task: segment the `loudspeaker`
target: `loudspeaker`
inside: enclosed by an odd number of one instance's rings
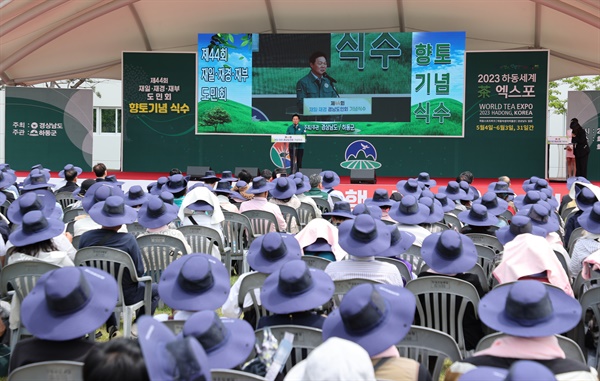
[[[190,181],[199,181],[201,177],[204,177],[207,171],[211,169],[209,166],[188,166],[187,169],[186,174],[190,177]]]
[[[350,184],[376,184],[376,178],[375,169],[352,169],[350,172]]]
[[[259,168],[257,167],[236,167],[235,170],[236,171],[232,174],[236,177],[242,170],[244,170],[251,174],[253,178],[254,177],[259,176]]]
[[[299,171],[300,172],[304,175],[308,177],[309,177],[314,174],[320,174],[323,170],[319,168],[300,168]]]

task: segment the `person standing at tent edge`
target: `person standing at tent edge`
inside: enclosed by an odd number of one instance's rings
[[[588,144],[587,135],[585,131],[579,123],[577,118],[573,118],[570,123],[570,127],[572,131],[572,142],[574,145],[574,150],[576,166],[576,176],[587,177],[587,167],[590,150],[590,148]]]

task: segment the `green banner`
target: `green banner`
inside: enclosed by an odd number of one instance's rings
[[[124,52],[122,61],[123,113],[123,170],[151,170],[157,162],[167,165],[173,160],[174,155],[193,155],[192,151],[187,153],[186,145],[176,144],[195,132],[197,119],[196,94],[196,54],[175,52]]]
[[[480,143],[469,147],[469,154],[477,160],[504,161],[507,166],[507,175],[516,176],[515,169],[519,172],[518,176],[545,175],[546,136],[549,52],[545,50],[522,51],[467,52],[467,60],[465,82],[465,133]]]
[[[72,89],[42,88],[8,87],[6,91],[6,136],[5,140],[6,154],[6,161],[14,170],[29,170],[31,166],[39,163],[54,171],[59,171],[68,163],[84,168],[91,169],[92,163],[93,101],[93,94],[91,90],[83,89],[78,90]]]

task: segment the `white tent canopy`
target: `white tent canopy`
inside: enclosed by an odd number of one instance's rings
[[[126,51],[196,51],[197,33],[286,33],[411,31],[467,31],[467,50],[550,49],[550,80],[579,75],[600,75],[600,0],[327,0],[323,1],[253,0],[0,0],[0,85],[28,85],[55,80],[81,78],[121,79],[121,52]]]

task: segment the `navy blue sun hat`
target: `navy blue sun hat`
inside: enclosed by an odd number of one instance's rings
[[[478,194],[476,193],[474,189],[468,182],[464,181],[460,181],[459,183],[459,187],[466,192],[466,197],[465,197],[460,200],[471,201],[472,201],[478,198]]]
[[[216,312],[205,310],[196,313],[189,317],[185,323],[182,331],[183,337],[194,337],[202,346],[206,353],[211,369],[232,369],[246,361],[254,348],[255,340],[254,328],[246,321],[241,319],[223,318],[219,317]]]
[[[396,257],[406,252],[412,245],[417,238],[411,233],[405,231],[401,231],[394,225],[387,225],[386,227],[390,233],[391,243],[389,248],[378,254],[375,256],[386,257]]]
[[[177,218],[178,208],[172,204],[165,203],[160,197],[154,196],[150,196],[150,198],[138,211],[138,216],[137,220],[139,224],[146,228],[155,229],[167,225]],[[169,192],[164,192],[167,193],[172,196]]]
[[[176,174],[168,177],[168,179],[161,189],[161,191],[167,191],[175,194],[180,192],[187,188],[189,178],[184,176],[181,174]]]
[[[567,189],[570,190],[576,182],[588,184],[590,184],[590,181],[586,178],[581,176],[577,176],[575,177],[571,177],[567,179]]]
[[[498,218],[494,215],[488,212],[487,208],[481,204],[473,204],[471,209],[459,213],[457,217],[460,221],[466,224],[474,226],[494,226],[498,222]]]
[[[389,212],[389,216],[394,220],[402,224],[415,225],[423,223],[427,220],[430,211],[428,207],[418,202],[416,197],[412,195],[405,195],[401,201],[392,206]]]
[[[17,178],[14,172],[4,171],[0,171],[0,189],[3,189],[10,186],[14,184]]]
[[[246,193],[253,194],[259,194],[265,192],[270,191],[275,187],[275,183],[269,182],[263,177],[259,176],[254,178],[251,186],[247,191],[246,189]]]
[[[456,204],[453,201],[449,202],[446,194],[444,193],[439,193],[435,194],[435,199],[439,201],[441,205],[443,212],[446,213],[452,211],[455,207]]]
[[[161,322],[147,315],[143,315],[138,318],[139,341],[150,380],[155,381],[173,380],[184,381],[211,381],[211,368],[205,350],[195,337],[177,336]]]
[[[500,215],[508,209],[508,202],[500,198],[492,191],[488,191],[481,197],[473,202],[473,205],[480,204],[486,207],[489,214],[496,216]]]
[[[397,183],[396,186],[397,191],[404,196],[412,195],[418,198],[422,191],[422,188],[417,180],[418,179],[410,179],[406,180],[402,180]]]
[[[168,182],[168,178],[165,176],[160,176],[150,189],[149,193],[152,195],[159,195],[162,191],[163,186]]]
[[[331,212],[323,213],[322,216],[325,217],[338,217],[354,219],[355,217],[356,216],[352,214],[351,208],[349,203],[344,201],[339,201],[334,203],[334,206],[332,211]]]
[[[232,183],[238,181],[238,178],[235,177],[231,171],[226,171],[228,170],[221,172],[221,178],[219,181]]]
[[[431,188],[436,186],[437,184],[436,180],[431,179],[429,173],[425,172],[420,172],[417,178],[417,181],[421,184],[422,184],[428,188]]]
[[[541,228],[545,230],[547,234],[555,232],[559,229],[559,221],[555,218],[551,217],[551,210],[539,203],[538,203],[517,212],[518,215],[524,215],[528,216],[531,220],[532,224]]]
[[[133,207],[141,205],[148,201],[148,194],[144,191],[142,187],[138,185],[133,185],[125,195],[125,200],[124,198],[126,204]]]
[[[586,211],[592,208],[594,204],[599,201],[598,199],[592,190],[586,186],[581,186],[578,184],[576,184],[575,193],[575,201],[578,209],[583,210],[581,211]]]
[[[383,222],[366,214],[360,214],[353,220],[347,220],[341,223],[338,227],[338,244],[349,254],[358,257],[363,257],[374,256],[388,249],[391,244],[391,239],[389,230]]]
[[[333,171],[329,170],[319,173],[322,178],[322,184],[323,188],[329,189],[334,187],[340,184],[341,181],[339,175]]]
[[[322,238],[317,238],[316,241],[311,244],[304,247],[303,248],[303,249],[306,256],[307,251],[308,253],[323,252],[332,252],[332,246],[328,243],[326,239]]]
[[[466,192],[460,187],[458,182],[454,181],[450,181],[447,186],[438,187],[438,192],[446,194],[447,198],[454,201],[459,200],[466,200],[468,197]]]
[[[528,179],[525,180],[522,185],[522,188],[526,193],[529,189],[530,191],[530,184],[535,184],[540,178],[536,176],[533,176]]]
[[[530,218],[524,215],[515,215],[511,220],[510,224],[502,227],[495,231],[496,236],[500,242],[503,246],[514,239],[517,235],[524,234],[533,234],[542,237],[546,237],[547,234],[545,230],[537,226],[533,225]]]
[[[209,254],[195,253],[182,256],[167,266],[161,275],[158,290],[160,297],[169,307],[179,310],[191,311],[214,310],[222,306],[229,294],[230,282],[227,270],[223,264]]]
[[[85,194],[82,201],[82,206],[85,211],[89,213],[89,210],[97,203],[101,201],[105,201],[108,197],[112,196],[116,196],[120,197],[124,199],[125,196],[122,190],[117,186],[103,181],[101,182],[97,182],[90,186],[90,187]]]
[[[308,311],[321,306],[328,302],[332,297],[335,289],[333,281],[330,276],[322,270],[311,268],[302,260],[293,260],[282,265],[280,269],[272,273],[266,278],[261,291],[261,300],[262,304],[268,311],[278,314],[287,314]]]
[[[59,173],[59,177],[64,178],[65,176],[64,174],[66,171],[75,170],[78,177],[83,172],[82,168],[74,166],[73,164],[68,164],[64,166],[64,168]]]
[[[372,198],[368,198],[363,202],[368,205],[375,205],[379,207],[390,207],[396,202],[389,199],[389,195],[387,190],[379,188],[375,190]]]
[[[352,211],[353,216],[357,216],[363,214],[367,214],[371,216],[376,219],[380,220],[383,214],[381,208],[375,205],[370,205],[362,203],[361,204],[357,204]]]
[[[509,187],[508,183],[501,181],[497,181],[499,182],[493,182],[489,185],[488,190],[492,191],[498,195],[503,194],[513,195],[516,193]]]
[[[419,203],[424,205],[428,207],[429,211],[429,215],[424,222],[431,224],[442,221],[444,216],[444,212],[441,203],[437,200],[432,198],[426,197],[421,197],[418,201]]]
[[[286,262],[296,259],[300,259],[302,252],[300,245],[293,235],[285,233],[271,232],[256,238],[251,244],[247,256],[248,262],[251,268],[259,272],[269,274],[279,269]]]
[[[596,202],[593,206],[579,216],[577,220],[584,229],[589,232],[595,234],[600,234],[600,202]]]
[[[519,195],[514,198],[514,202],[515,206],[519,209],[523,209],[526,205],[535,204],[541,200],[545,196],[542,196],[540,191],[536,190],[528,190],[525,195]]]
[[[273,198],[277,199],[282,200],[290,198],[295,195],[297,189],[294,180],[288,177],[280,177],[272,182],[276,185],[269,191]]]
[[[111,227],[133,223],[137,218],[137,210],[125,204],[124,199],[119,196],[110,196],[104,201],[100,201],[90,208],[89,214],[93,221],[102,226]]]
[[[305,180],[303,177],[294,177],[293,180],[296,186],[296,190],[295,194],[297,195],[302,194],[309,191],[311,188],[307,177]]]
[[[220,180],[212,190],[213,192],[217,194],[221,194],[230,195],[235,193],[231,188],[231,182],[227,181]]]
[[[213,170],[210,170],[206,171],[204,176],[200,177],[200,180],[205,182],[208,181],[215,182],[220,180],[221,178],[217,176],[216,177],[216,172]]]
[[[60,220],[44,217],[41,210],[33,210],[28,212],[24,215],[20,226],[9,235],[9,239],[12,244],[17,247],[25,246],[51,239],[63,233],[65,227],[64,223]]]
[[[468,271],[476,264],[478,256],[475,245],[469,237],[452,230],[447,230],[437,233],[433,233],[424,239],[421,249],[421,254],[425,262],[430,268],[439,273],[446,274],[450,274],[463,273]]]
[[[416,298],[409,290],[398,286],[386,285],[360,284],[351,289],[343,298],[339,308],[330,313],[324,323],[322,330],[324,340],[334,337],[339,337],[359,344],[372,357],[391,347],[403,339],[409,331],[414,318],[416,307]]]
[[[55,187],[55,185],[47,182],[49,177],[46,176],[46,173],[39,169],[33,169],[23,183],[24,185],[22,190],[26,191],[38,189]]]
[[[581,307],[578,301],[564,292],[563,290],[535,280],[521,280],[509,285],[493,289],[481,299],[478,308],[478,313],[482,322],[492,329],[512,336],[529,338],[550,336],[568,331],[579,323],[581,316]]]
[[[27,213],[34,210],[40,210],[46,218],[60,219],[62,212],[61,208],[56,206],[56,198],[52,192],[45,190],[39,190],[40,194],[36,192],[29,192],[25,193],[16,199],[7,209],[6,216],[13,224],[22,224],[23,216]]]

